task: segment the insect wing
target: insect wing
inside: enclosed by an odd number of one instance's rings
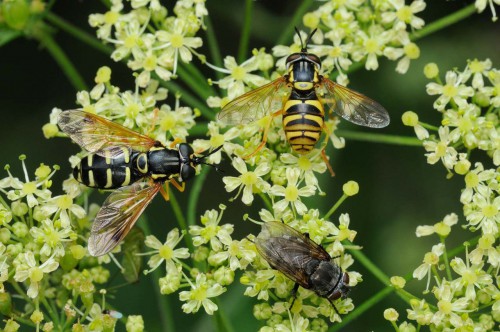
[[[146,182],[138,182],[131,185],[116,190],[106,199],[96,217],[92,226],[91,233],[88,243],[88,247],[89,253],[93,256],[101,256],[113,250],[116,246],[128,233],[144,210],[161,188],[161,184],[159,183],[152,185]]]
[[[305,288],[310,288],[309,277],[305,269],[308,263],[312,260],[330,261],[331,256],[320,246],[301,233],[283,223],[275,222],[268,222],[263,224],[261,233],[257,237],[255,243],[258,251],[271,266],[280,271],[292,280]]]
[[[386,127],[390,122],[390,118],[388,113],[385,108],[375,101],[361,94],[336,83],[324,77],[322,81],[317,89],[318,95],[326,110],[334,111],[343,118],[355,124],[375,128],[379,128]]]
[[[150,148],[155,145],[156,141],[149,137],[138,133],[118,124],[97,115],[80,110],[70,110],[62,112],[59,116],[58,124],[62,131],[66,133],[70,138],[86,150],[92,153],[96,153],[104,156],[104,151],[112,152],[111,158],[118,157],[113,153],[120,154],[122,149],[109,149],[113,147],[128,147],[140,151],[146,151]]]
[[[278,111],[281,107],[283,98],[285,95],[286,81],[285,77],[281,77],[263,86],[250,91],[236,98],[223,107],[221,111],[218,115],[218,120],[223,123],[232,125],[247,124],[264,117],[272,111]]]

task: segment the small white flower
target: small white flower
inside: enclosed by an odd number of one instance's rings
[[[219,296],[227,290],[218,283],[215,283],[211,280],[207,280],[207,276],[201,273],[196,276],[196,284],[192,284],[188,278],[188,281],[191,285],[191,291],[183,291],[179,293],[179,299],[187,302],[182,305],[182,308],[185,313],[193,313],[198,311],[202,305],[208,315],[212,315],[219,308],[210,298]]]
[[[33,253],[31,252],[27,252],[23,254],[24,261],[16,267],[16,272],[14,276],[14,279],[19,282],[23,282],[29,278],[29,287],[27,293],[28,297],[34,298],[38,296],[39,290],[39,284],[42,280],[45,274],[49,273],[57,269],[59,263],[55,261],[53,257],[51,257],[42,264],[38,266]]]
[[[442,85],[432,82],[427,84],[426,88],[429,95],[440,95],[433,105],[437,110],[442,111],[450,101],[450,100],[456,103],[459,108],[464,109],[467,105],[467,98],[472,97],[474,93],[474,91],[472,87],[465,86],[462,82],[463,78],[462,76],[453,71],[447,71],[445,79],[446,83]]]
[[[288,205],[291,205],[294,210],[300,215],[304,214],[307,210],[305,204],[301,202],[300,197],[308,197],[314,195],[315,191],[315,187],[311,185],[307,185],[300,188],[298,187],[299,183],[298,182],[300,174],[300,170],[296,168],[287,168],[286,170],[287,186],[275,185],[270,189],[269,193],[274,196],[280,196],[285,198],[273,204],[273,207],[276,213],[280,214],[284,212]]]
[[[167,273],[175,273],[178,271],[176,265],[180,265],[180,259],[184,259],[189,258],[190,254],[187,248],[175,248],[184,236],[179,234],[179,230],[175,228],[168,233],[165,243],[162,244],[154,235],[147,235],[144,245],[155,250],[140,255],[144,255],[155,254],[148,260],[148,264],[151,269],[143,272],[146,274],[152,272],[164,262],[166,263],[166,269]]]

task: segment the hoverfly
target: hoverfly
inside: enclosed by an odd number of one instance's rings
[[[324,121],[325,115],[325,109],[330,113],[334,111],[343,118],[355,124],[375,128],[381,128],[387,126],[390,121],[389,114],[380,104],[361,94],[336,83],[320,75],[321,61],[318,56],[307,51],[307,46],[316,29],[311,32],[304,44],[297,28],[296,30],[301,42],[302,47],[300,52],[289,55],[286,61],[286,68],[287,74],[263,86],[248,92],[233,100],[223,107],[218,116],[218,120],[224,123],[234,125],[251,123],[269,114],[273,117],[282,115],[283,126],[286,138],[294,151],[300,154],[305,154],[311,151],[320,138],[322,131],[327,134],[322,154],[323,159],[329,165],[325,153],[326,143],[330,135]],[[249,158],[257,152],[265,145],[271,120],[264,130],[262,141],[255,151],[243,158]]]
[[[222,147],[217,148],[208,155],[196,156],[191,146],[183,142],[176,147],[167,148],[160,142],[96,115],[79,110],[71,110],[60,113],[58,121],[59,128],[75,142],[90,153],[74,168],[73,175],[76,180],[90,187],[102,189],[115,189],[104,202],[93,223],[88,244],[89,253],[93,256],[101,256],[113,250],[127,234],[147,206],[159,191],[168,202],[168,182],[181,191],[184,190],[185,182],[196,175],[196,165],[205,164],[204,159]],[[175,180],[176,176],[182,185]],[[163,183],[167,183],[164,190]]]
[[[346,298],[350,290],[349,281],[349,275],[345,272],[336,264],[332,261],[332,257],[319,245],[314,242],[306,235],[283,223],[273,221],[262,224],[262,229],[255,241],[256,247],[261,256],[267,261],[272,268],[281,272],[296,283],[293,291],[294,295],[299,286],[314,291],[317,295],[325,298],[329,300],[333,307],[338,312],[332,301],[342,298]]]

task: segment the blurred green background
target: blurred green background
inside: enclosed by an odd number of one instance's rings
[[[389,276],[409,274],[420,264],[424,254],[439,240],[435,237],[416,239],[415,232],[416,226],[438,222],[448,213],[456,212],[463,224],[459,196],[464,181],[457,176],[447,180],[444,167],[427,165],[423,148],[377,144],[347,140],[346,147],[330,155],[336,175],[333,179],[325,173],[321,187],[329,194],[307,204],[326,212],[342,194],[342,185],[349,180],[357,180],[361,192],[341,205],[332,218],[335,223],[341,213],[350,213],[351,229],[359,231],[354,243],[363,247],[364,253]],[[62,170],[54,177],[56,195],[61,191],[60,184],[70,171],[68,157],[79,149],[66,139],[45,140],[41,130],[54,106],[64,109],[75,108],[75,91],[52,58],[36,41],[20,38],[0,48],[0,121],[1,165],[10,164],[14,174],[22,176],[18,155],[27,154],[27,164],[31,174],[40,163],[61,165]],[[412,129],[402,125],[400,119],[402,112],[409,110],[417,111],[422,121],[439,125],[439,114],[432,109],[433,98],[425,94],[426,79],[422,74],[425,63],[437,62],[443,80],[445,71],[455,67],[463,70],[467,59],[492,59],[494,68],[500,65],[500,25],[491,22],[491,14],[487,8],[484,14],[473,16],[417,42],[422,51],[420,59],[413,61],[407,75],[395,73],[396,62],[381,60],[379,69],[375,72],[359,71],[350,75],[351,87],[378,101],[388,109],[393,120],[390,126],[377,133],[414,136]],[[280,1],[253,1],[253,14],[250,48],[272,47],[302,2],[298,0]],[[96,70],[104,64],[112,68],[112,83],[123,90],[133,88],[132,76],[124,64],[114,62],[101,53],[63,33],[55,31],[55,38],[84,77],[87,84],[92,86]],[[252,207],[246,207],[238,201],[230,204],[219,174],[211,172],[198,207],[198,215],[223,203],[229,205],[222,221],[236,224],[234,238],[238,239],[259,231],[256,225],[241,220],[241,210],[256,218],[262,205],[258,198]],[[118,292],[115,299],[109,299],[123,314],[142,314],[148,331],[161,331],[159,320],[161,316],[153,290],[153,276],[142,276],[138,284],[130,285]],[[236,55],[245,9],[245,1],[219,0],[207,2],[207,6],[223,56]],[[255,300],[243,296],[244,288],[236,281],[221,298],[221,306],[236,331],[256,331],[260,324],[253,318],[251,308]],[[391,295],[343,330],[370,331],[390,330],[390,324],[383,319],[383,310],[388,307],[399,309],[401,319],[406,317],[405,304],[396,295]],[[89,14],[106,11],[104,5],[97,1],[82,1],[66,0],[57,2],[52,10],[57,14],[94,35],[87,22]],[[187,315],[182,313],[176,293],[167,298],[176,316],[175,327],[183,331],[213,331],[212,317],[203,314]],[[154,234],[161,240],[174,225],[171,207],[160,199],[156,199],[146,213]],[[363,274],[364,281],[350,293],[356,306],[384,287],[377,279],[356,263],[351,268]],[[428,23],[469,5],[472,1],[434,1],[428,1],[427,9],[419,15]],[[451,248],[462,243],[470,235],[456,226],[449,244]],[[409,283],[410,292],[421,290],[426,284],[422,281]],[[184,209],[190,189],[188,184],[186,193],[176,195]],[[360,131],[371,131],[342,122],[339,128]],[[230,176],[235,172],[227,162],[223,167]],[[216,75],[205,68],[208,79]],[[313,2],[311,10],[324,2]],[[117,330],[124,330],[123,324],[119,324]],[[95,195],[102,200],[106,195]]]

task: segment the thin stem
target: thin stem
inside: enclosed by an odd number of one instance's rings
[[[431,130],[436,131],[440,130],[438,129],[440,128],[433,125],[422,122],[419,122],[420,125],[425,128]]]
[[[359,317],[365,312],[376,304],[380,302],[394,291],[394,288],[389,286],[384,288],[358,306],[351,312],[346,316],[342,318],[342,321],[331,326],[331,327],[328,331],[330,332],[339,331],[348,324],[354,320]]]
[[[161,269],[155,269],[152,273],[151,271],[152,276],[150,279],[153,284],[155,296],[159,313],[160,311],[161,329],[163,331],[175,331],[175,320],[172,313],[172,308],[169,300],[167,296],[162,296],[159,285],[158,280],[162,277]],[[142,227],[146,235],[150,235],[151,231],[147,219],[143,216],[144,221]]]
[[[113,50],[108,46],[103,44],[97,39],[92,35],[70,23],[50,11],[47,11],[46,14],[47,21],[76,38],[94,48],[102,52],[107,54],[111,54]]]
[[[86,90],[87,87],[82,77],[64,52],[55,41],[50,34],[50,33],[42,29],[36,36],[42,45],[45,46],[54,59],[58,64],[68,79],[76,90]]]
[[[212,95],[212,91],[211,93],[210,88],[205,78],[200,80],[196,78],[189,74],[187,70],[181,66],[177,67],[177,72],[179,76],[190,88],[192,90],[197,93],[201,100],[205,100]]]
[[[444,17],[433,22],[429,24],[420,30],[413,32],[410,36],[410,40],[414,41],[418,40],[433,33],[443,29],[462,20],[475,13],[476,9],[474,4],[470,4],[470,5],[464,8]]]
[[[205,21],[207,28],[206,30],[209,50],[212,59],[212,63],[219,67],[223,67],[223,62],[217,37],[216,36],[209,16],[205,16]],[[215,74],[218,80],[219,79],[223,78],[224,74],[216,70]]]
[[[277,45],[285,44],[291,37],[295,32],[295,27],[300,24],[305,13],[307,12],[314,2],[314,0],[304,0],[294,13],[294,15],[287,25],[286,27],[278,39]]]
[[[245,59],[248,53],[251,26],[252,20],[253,4],[253,0],[245,0],[245,15],[241,34],[239,47],[238,52],[238,63],[242,63]]]
[[[197,206],[202,189],[208,174],[210,173],[211,167],[204,167],[198,176],[197,175],[193,183],[189,196],[187,210],[187,224],[190,226],[196,224],[196,214]]]
[[[267,209],[271,211],[272,211],[272,204],[268,197],[262,193],[261,192],[257,194],[259,195],[259,196],[262,200],[266,206]]]
[[[386,286],[391,286],[390,278],[381,270],[360,250],[353,249],[348,252],[369,271]],[[350,241],[342,241],[343,245],[346,246],[353,245]]]
[[[325,214],[324,219],[328,219],[336,210],[348,196],[345,194],[343,194],[343,195],[335,204],[329,211]]]
[[[219,309],[215,312],[214,319],[216,327],[216,330],[222,332],[233,332],[234,330],[226,316],[222,311],[221,308],[219,298],[215,298],[214,301],[217,305]]]
[[[184,230],[188,233],[183,237],[184,241],[189,248],[189,252],[194,252],[194,247],[192,243],[190,234],[186,231],[188,231],[186,220],[183,214],[179,204],[171,190],[169,193],[170,201],[173,210],[180,228],[182,229],[180,230]]]
[[[444,237],[440,237],[441,242],[444,246],[445,250],[443,252],[443,260],[445,265],[447,277],[449,281],[452,281],[453,279],[451,273],[451,272],[448,255],[446,250],[445,239]]]
[[[414,137],[401,136],[395,135],[390,135],[374,133],[353,131],[347,130],[336,130],[335,133],[339,136],[349,139],[361,141],[398,145],[409,146],[417,146],[421,147],[422,145],[421,141]]]
[[[191,136],[203,136],[207,134],[208,128],[208,124],[209,123],[200,121],[196,123],[195,126],[188,130],[188,131]]]
[[[202,84],[200,83],[203,82],[203,86],[206,92],[207,88],[209,91],[207,92],[208,96],[210,96],[217,95],[217,91],[215,90],[214,86],[209,84],[207,80],[207,78],[192,62],[187,64],[182,62],[180,62],[178,69],[179,70],[186,71],[186,75],[190,75],[190,76],[194,77],[194,79],[198,81],[198,84]]]

